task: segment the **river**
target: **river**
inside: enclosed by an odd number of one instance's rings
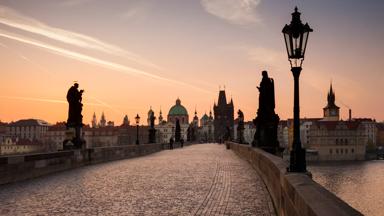
[[[383,206],[384,208],[384,160],[375,160],[375,161],[332,163],[309,165],[308,170],[312,172],[314,180],[332,192],[365,215],[372,216],[384,216]]]

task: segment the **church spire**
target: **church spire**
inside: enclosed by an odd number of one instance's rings
[[[100,127],[105,127],[106,126],[106,122],[107,122],[103,111],[101,116],[100,123]]]
[[[92,128],[96,128],[97,126],[97,120],[95,112],[94,112],[92,120],[92,124],[91,122],[92,126]]]
[[[331,81],[330,88],[327,98],[328,104],[330,106],[335,105],[335,94],[333,90],[332,83]]]
[[[161,107],[160,106],[159,119],[158,117],[159,121],[159,123],[160,125],[163,121],[163,119]]]

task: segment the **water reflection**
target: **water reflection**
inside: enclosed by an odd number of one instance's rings
[[[384,161],[379,161],[356,162],[350,163],[336,163],[318,164],[310,165],[309,168],[313,175],[313,179],[322,185],[365,215],[380,216],[384,215],[382,208],[384,205]]]

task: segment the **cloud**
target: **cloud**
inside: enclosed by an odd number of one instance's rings
[[[58,28],[52,27],[35,19],[19,14],[18,12],[10,8],[0,5],[0,23],[14,28],[36,34],[54,40],[82,48],[99,51],[108,54],[123,57],[129,60],[142,65],[151,67],[157,69],[162,69],[161,67],[149,61],[134,53],[125,50],[115,45],[113,45],[87,35],[82,34]]]
[[[64,100],[53,99],[41,98],[28,97],[10,96],[0,96],[0,98],[7,99],[17,100],[32,101],[41,102],[54,103],[67,104],[68,102]],[[98,106],[110,108],[103,104],[97,103],[84,102],[83,104],[91,106]]]
[[[61,0],[60,3],[60,5],[70,7],[81,5],[88,3],[94,0],[63,0],[65,1]]]
[[[256,11],[257,6],[260,4],[261,0],[201,0],[201,4],[206,11],[211,14],[227,21],[234,24],[244,25],[249,24],[256,23],[260,22],[260,18],[257,16]]]
[[[148,3],[141,1],[134,4],[133,4],[129,7],[130,8],[118,16],[124,20],[129,20],[135,17],[136,18],[144,18],[147,13],[150,6]]]
[[[176,80],[174,80],[157,75],[149,73],[145,71],[134,68],[120,64],[110,61],[104,60],[94,57],[77,52],[69,50],[55,46],[39,41],[28,38],[1,30],[0,31],[0,37],[4,37],[13,40],[23,43],[35,46],[46,50],[52,53],[83,62],[120,72],[131,75],[139,75],[155,79],[188,87],[204,92],[208,93],[212,93],[212,92],[193,85]]]

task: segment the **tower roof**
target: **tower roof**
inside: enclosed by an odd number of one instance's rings
[[[225,104],[226,106],[227,103],[225,90],[220,90],[219,95],[218,101],[217,105],[219,106],[223,104]]]
[[[327,96],[327,106],[323,109],[332,108],[339,108],[335,103],[335,93],[332,86],[332,82],[330,85],[330,89]]]

